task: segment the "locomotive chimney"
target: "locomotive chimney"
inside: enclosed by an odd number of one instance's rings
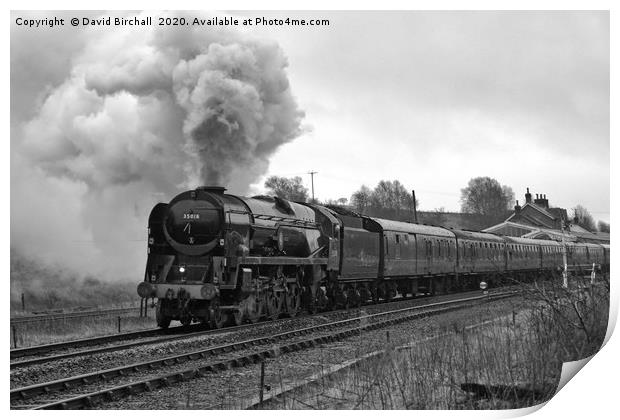
[[[216,186],[200,186],[196,188],[196,190],[200,190],[208,192],[215,194],[221,195],[226,191],[226,187]]]

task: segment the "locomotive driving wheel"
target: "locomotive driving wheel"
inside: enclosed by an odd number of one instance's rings
[[[240,309],[233,311],[231,315],[234,323],[234,325],[239,326],[243,324],[244,318],[243,310],[240,307]]]
[[[171,322],[171,317],[164,315],[164,311],[163,304],[162,300],[158,300],[156,308],[156,322],[159,327],[164,328],[168,328]]]
[[[261,316],[261,309],[262,303],[255,295],[251,295],[244,299],[245,307],[245,314],[250,323],[255,323],[259,321]]]
[[[290,317],[295,317],[298,313],[301,307],[301,295],[299,287],[295,284],[290,284],[286,293],[285,299],[286,307],[286,311]]]
[[[282,300],[279,292],[272,291],[268,291],[266,295],[266,309],[267,317],[271,320],[276,320],[279,316],[281,312],[283,305],[283,300]]]
[[[228,319],[228,315],[222,310],[220,308],[219,300],[216,298],[211,301],[209,312],[209,317],[210,325],[212,329],[218,329],[223,327],[226,323]]]

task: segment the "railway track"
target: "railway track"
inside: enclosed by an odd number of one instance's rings
[[[55,351],[70,349],[74,349],[129,340],[145,338],[166,335],[172,335],[190,333],[201,327],[197,325],[189,327],[180,326],[163,330],[159,328],[122,333],[70,341],[46,344],[36,346],[13,349],[10,352],[10,359],[12,360],[30,356],[34,356],[46,354]]]
[[[207,348],[196,351],[161,358],[37,384],[11,390],[11,409],[70,409],[89,408],[106,401],[129,395],[146,392],[205,375],[211,372],[221,371],[258,362],[265,359],[330,342],[341,340],[368,330],[373,330],[418,318],[460,309],[476,304],[483,300],[491,301],[513,296],[515,292],[501,292],[462,298],[381,312],[334,322],[323,323],[318,325]]]
[[[253,328],[252,324],[228,327],[216,330],[206,330],[202,324],[195,324],[190,326],[179,326],[163,330],[159,328],[70,341],[10,350],[11,369],[45,363],[52,361],[81,356],[91,355],[125,349],[148,344],[155,344],[169,342],[180,339],[187,339]],[[402,303],[406,305],[414,301],[420,303],[433,298],[426,297],[414,300],[410,299],[403,299],[366,306],[365,309],[370,310],[388,305],[392,305]],[[324,316],[350,312],[345,309],[319,313]],[[153,339],[132,343],[121,343],[126,341],[153,338]],[[479,291],[463,293],[463,296],[476,295],[480,293]],[[308,314],[295,318],[298,320],[314,316]],[[433,299],[444,299],[451,297],[447,295],[441,295]],[[63,350],[72,350],[62,353],[56,353]],[[114,342],[122,344],[111,346]],[[35,358],[31,356],[41,356]],[[81,348],[85,350],[77,350]]]

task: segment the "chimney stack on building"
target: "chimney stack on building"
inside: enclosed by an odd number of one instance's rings
[[[521,205],[520,207],[519,202],[520,201],[516,200],[516,205],[514,206],[515,214],[519,214],[521,209]]]
[[[546,209],[550,208],[549,207],[548,201],[546,197],[546,194],[536,194],[536,198],[533,203],[540,207]]]
[[[527,189],[526,195],[525,193],[526,204],[531,203],[532,199],[532,197],[529,191],[529,186]]]

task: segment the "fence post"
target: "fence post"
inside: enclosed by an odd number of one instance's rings
[[[25,311],[25,294],[23,293],[22,292],[21,297],[22,311]]]
[[[14,348],[17,348],[17,336],[16,329],[15,325],[11,325],[13,336],[13,340]]]
[[[265,361],[261,361],[260,379],[259,400],[259,404],[262,408],[264,397],[264,393],[263,395],[264,387],[265,366]]]
[[[143,310],[144,302],[144,298],[141,298],[140,303],[140,316],[138,317],[142,318],[143,316]]]
[[[122,332],[121,331],[121,316],[118,316],[118,333]]]

